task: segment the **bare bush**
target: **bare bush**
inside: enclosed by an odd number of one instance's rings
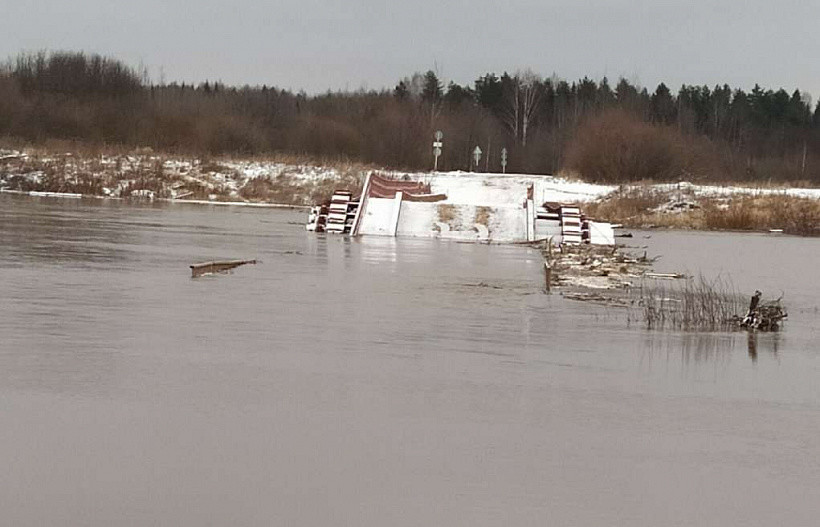
[[[576,170],[586,179],[591,181],[615,183],[645,180],[667,181],[678,179],[686,164],[681,145],[681,138],[668,128],[643,122],[622,110],[612,110],[590,120],[577,131],[573,140],[570,144],[567,156],[567,167]]]

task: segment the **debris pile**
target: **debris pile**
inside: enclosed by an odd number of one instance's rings
[[[772,301],[766,302],[761,304],[760,300],[762,293],[757,290],[751,299],[749,308],[745,317],[742,318],[736,317],[735,322],[742,328],[763,331],[777,331],[783,321],[788,315],[781,303],[782,297]]]
[[[594,289],[624,289],[632,286],[632,280],[643,278],[654,260],[644,255],[636,256],[626,253],[619,248],[584,244],[572,245],[566,244],[556,247],[548,241],[543,250],[546,268],[550,277],[548,286],[564,286]]]

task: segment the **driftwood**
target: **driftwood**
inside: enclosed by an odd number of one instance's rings
[[[206,262],[190,265],[193,278],[207,274],[219,273],[223,273],[242,265],[251,264],[256,264],[257,260],[242,260],[214,261]]]
[[[629,286],[631,278],[639,278],[654,259],[645,257],[635,257],[625,253],[618,247],[612,247],[585,245],[567,245],[556,249],[549,239],[542,250],[544,261],[545,291],[550,292],[551,286],[569,286],[596,289],[621,289]]]
[[[770,302],[760,303],[760,299],[762,295],[761,291],[756,291],[752,297],[750,303],[746,316],[741,319],[738,318],[737,322],[740,327],[754,330],[767,331],[777,331],[783,319],[789,317],[781,303],[782,297]]]
[[[665,273],[645,272],[643,276],[646,278],[661,279],[666,279],[670,280],[675,279],[681,279],[686,278],[686,275],[681,273]]]

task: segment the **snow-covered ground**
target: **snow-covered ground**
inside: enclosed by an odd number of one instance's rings
[[[413,176],[430,182],[432,193],[439,193],[447,195],[445,203],[461,205],[496,206],[520,206],[527,195],[527,188],[532,185],[537,193],[534,197],[536,203],[551,202],[584,202],[599,199],[614,191],[617,187],[584,183],[547,175],[505,174],[489,173],[448,172],[429,174],[417,174]]]
[[[308,205],[318,195],[337,184],[351,185],[365,178],[365,169],[328,167],[305,164],[301,165],[267,161],[221,159],[213,160],[175,158],[150,154],[79,156],[70,153],[60,154],[0,150],[0,191],[9,191],[67,193],[118,198],[152,198],[195,201],[270,202],[301,205]]]
[[[431,183],[431,193],[447,195],[446,204],[501,207],[510,206],[520,206],[529,186],[534,188],[534,200],[537,206],[546,202],[569,203],[582,203],[600,200],[619,190],[624,191],[635,190],[660,193],[674,198],[676,194],[697,198],[725,198],[735,196],[757,196],[782,195],[820,200],[820,188],[760,187],[737,185],[698,185],[687,182],[654,184],[614,185],[597,184],[547,175],[481,173],[461,172],[413,173],[393,173],[387,174]]]
[[[696,197],[730,197],[734,195],[752,195],[756,196],[785,195],[792,197],[815,199],[820,199],[820,188],[791,188],[787,187],[779,188],[765,188],[733,185],[729,186],[707,185],[698,185],[687,182],[682,182],[675,184],[660,184],[648,186],[652,189],[671,194],[678,192],[682,192],[694,195]]]
[[[370,169],[362,166],[343,167],[285,163],[274,161],[218,158],[211,160],[162,156],[150,152],[119,155],[80,156],[69,153],[62,154],[0,150],[0,191],[57,192],[90,196],[157,198],[229,202],[278,203],[308,205],[324,196],[336,186],[351,188],[361,184]],[[377,170],[384,176],[429,182],[433,193],[447,194],[446,204],[499,207],[519,207],[530,184],[535,186],[534,202],[588,202],[604,198],[619,188],[649,190],[673,195],[677,192],[696,197],[730,197],[734,195],[783,195],[820,199],[820,188],[760,188],[748,186],[695,185],[690,183],[618,186],[593,184],[546,175],[449,172],[426,173]]]

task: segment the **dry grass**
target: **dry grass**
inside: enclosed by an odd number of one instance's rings
[[[745,313],[744,299],[736,292],[730,281],[719,278],[711,281],[702,276],[695,280],[686,280],[682,282],[676,282],[671,285],[651,283],[642,285],[639,292],[640,317],[648,329],[705,330],[729,329],[736,326],[736,317],[741,316]]]
[[[812,236],[820,236],[820,201],[812,199],[780,195],[771,195],[767,196],[746,196],[734,198],[723,207],[713,202],[705,204],[703,212],[703,227],[707,229],[720,230],[757,230],[780,229],[789,234]]]
[[[455,205],[447,204],[439,204],[437,207],[438,222],[448,224],[453,230],[455,227],[456,220],[458,217],[458,213],[457,209]]]
[[[360,193],[366,172],[361,165],[347,163],[328,167],[315,164],[286,166],[278,177],[261,176],[243,180],[241,173],[229,165],[233,161],[226,157],[185,158],[154,153],[128,153],[113,155],[109,151],[102,155],[71,151],[69,143],[64,143],[65,148],[51,152],[40,149],[25,149],[26,156],[0,164],[0,179],[5,187],[26,192],[33,191],[68,192],[99,196],[116,189],[115,197],[128,197],[133,190],[152,190],[157,198],[172,198],[172,188],[188,199],[215,199],[232,201],[238,198],[230,181],[242,184],[236,190],[242,199],[258,202],[269,202],[293,205],[306,205],[328,201],[335,190],[346,189],[356,194]],[[165,161],[188,161],[191,167],[165,167]],[[240,159],[245,162],[251,159]]]
[[[440,204],[437,208],[437,212],[439,221],[443,223],[449,223],[455,219],[456,215],[456,208],[454,205],[446,204]]]
[[[636,187],[623,187],[602,201],[585,204],[582,209],[588,216],[626,225],[646,225],[646,218],[653,213],[649,212],[668,200],[668,196],[663,193],[654,191],[648,188]]]
[[[216,161],[207,158],[203,159],[199,166],[199,171],[204,174],[213,172],[214,173],[228,174],[234,172],[230,168]]]
[[[252,201],[268,202],[286,204],[303,204],[304,194],[303,190],[298,183],[292,178],[285,176],[281,176],[274,179],[263,177],[259,177],[251,179],[238,191],[242,198]]]
[[[363,189],[364,179],[364,172],[357,170],[352,170],[345,172],[340,172],[338,177],[334,178],[327,178],[312,182],[308,182],[304,188],[304,204],[323,203],[330,200],[334,191],[343,189],[349,191],[355,196],[360,195]]]
[[[477,206],[475,213],[474,223],[483,225],[489,227],[489,221],[493,210],[491,207],[483,206]]]
[[[346,173],[337,178],[326,178],[316,181],[303,180],[288,174],[282,174],[275,178],[261,177],[249,179],[239,191],[241,197],[248,200],[293,205],[306,205],[328,202],[336,190],[344,189],[350,191],[355,195],[361,194],[363,176],[359,173]]]
[[[790,196],[783,194],[755,195],[740,195],[729,198],[701,198],[696,200],[701,208],[676,212],[660,212],[656,210],[660,205],[675,197],[675,192],[666,193],[643,187],[633,187],[619,190],[601,201],[584,205],[584,211],[591,217],[622,224],[632,228],[651,227],[703,230],[766,231],[772,229],[783,229],[784,233],[808,236],[820,236],[820,200]]]

